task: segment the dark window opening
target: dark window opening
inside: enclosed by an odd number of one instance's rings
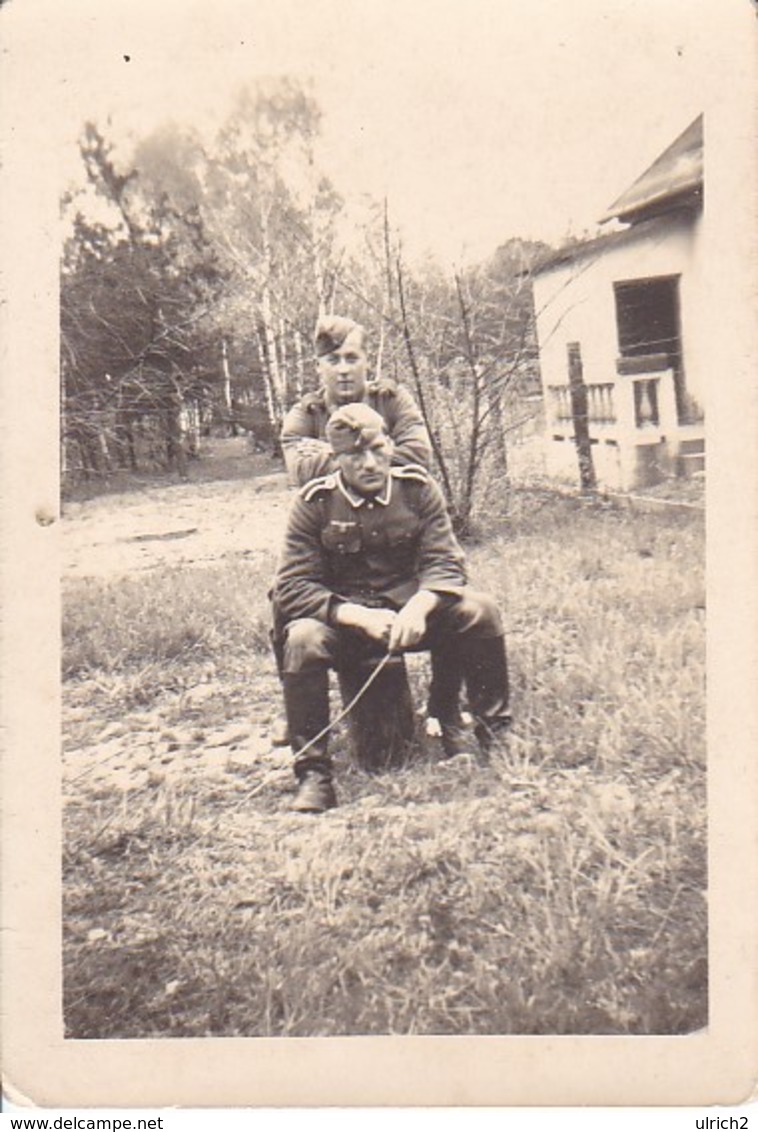
[[[679,276],[663,276],[648,279],[614,283],[619,350],[620,355],[618,369],[620,374],[646,372],[655,372],[669,368],[673,370],[677,415],[681,424],[689,418],[689,399],[686,395],[681,341],[679,295]]]
[[[672,368],[681,363],[681,349],[679,328],[678,277],[666,277],[657,279],[614,284],[615,290],[619,347],[621,358],[662,355],[668,356]]]

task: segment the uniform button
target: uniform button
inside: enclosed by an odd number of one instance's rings
[[[368,510],[372,510],[374,508],[374,504],[373,502],[369,502],[367,506]]]

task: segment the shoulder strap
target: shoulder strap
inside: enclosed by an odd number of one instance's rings
[[[299,491],[300,497],[306,501],[311,501],[319,492],[333,490],[337,485],[336,475],[332,474],[318,477],[307,482]]]

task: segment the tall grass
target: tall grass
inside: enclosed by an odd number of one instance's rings
[[[273,555],[269,561],[250,563],[240,559],[217,565],[193,568],[187,566],[155,571],[146,576],[113,580],[77,579],[66,584],[63,630],[63,678],[99,673],[129,672],[148,664],[170,664],[200,659],[220,659],[225,655],[267,651],[268,645],[269,613],[266,592],[274,570]]]
[[[440,762],[433,746],[408,768],[373,778],[349,765],[342,730],[334,742],[341,807],[317,820],[288,814],[291,778],[272,761],[246,778],[229,771],[124,791],[81,784],[67,811],[65,995],[67,1032],[74,1037],[339,1034],[684,1033],[705,1025],[707,1013],[702,527],[698,519],[631,513],[535,494],[515,497],[511,519],[470,551],[473,581],[496,594],[505,612],[514,689],[515,729],[487,769],[459,760]],[[155,711],[172,672],[190,670],[200,652],[222,680],[243,682],[250,697],[277,694],[265,645],[265,568],[228,560],[217,567],[161,574],[123,584],[71,588],[65,633],[70,692],[106,676],[117,689],[148,664],[155,668]],[[426,668],[412,666],[420,700]]]

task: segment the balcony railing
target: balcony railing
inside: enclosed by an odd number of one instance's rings
[[[587,393],[587,416],[589,424],[603,427],[615,425],[617,421],[614,398],[614,383],[609,382],[591,383],[585,386]],[[557,425],[572,424],[573,418],[569,385],[550,385],[548,389],[550,397],[551,420]]]
[[[635,444],[651,444],[677,432],[677,419],[673,380],[673,370],[619,375],[616,381],[586,383],[587,419],[591,438]],[[548,385],[548,418],[553,431],[567,438],[573,435],[573,419],[570,386],[566,383]]]
[[[616,415],[614,399],[614,385],[611,381],[606,383],[592,383],[587,385],[588,407],[588,423],[604,426],[616,424]]]

